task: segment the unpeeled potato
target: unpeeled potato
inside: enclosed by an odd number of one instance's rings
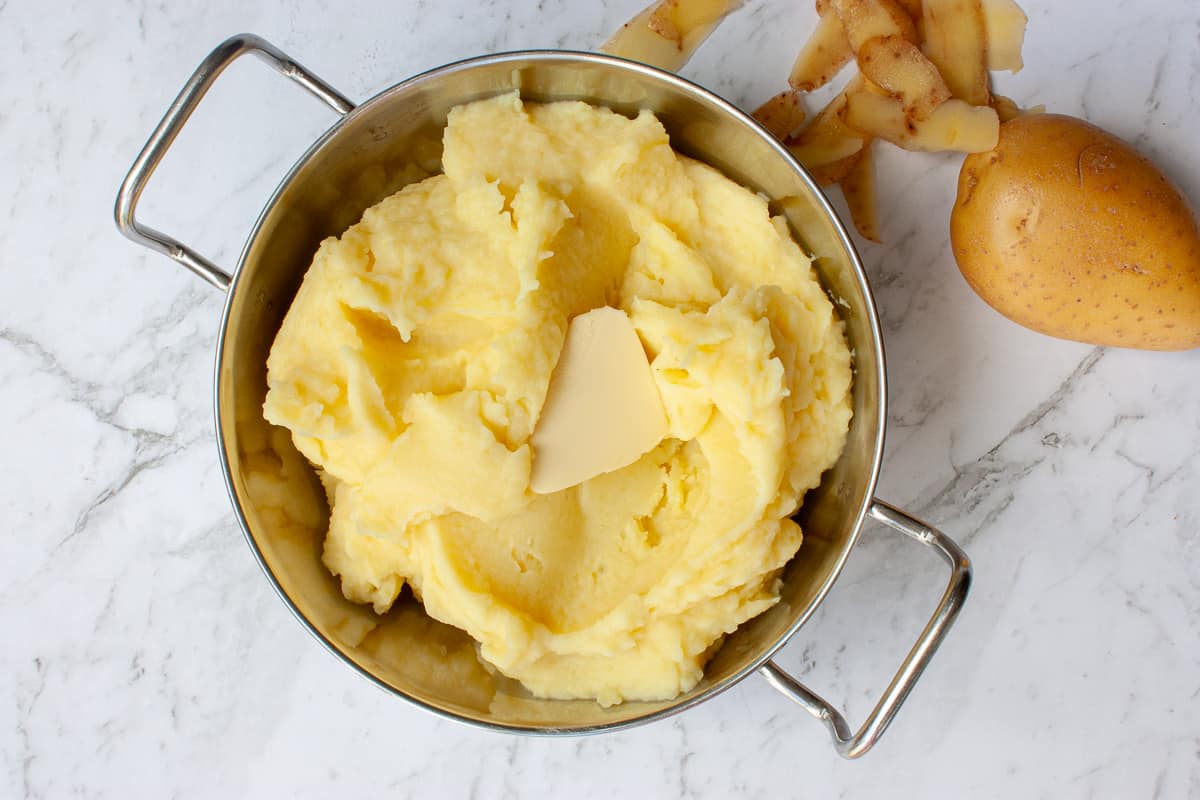
[[[1042,114],[1017,117],[1001,125],[998,145],[992,151],[968,156],[960,172],[957,197],[951,216],[951,242],[960,270],[973,289],[993,308],[1021,325],[1057,337],[1096,344],[1154,350],[1182,350],[1200,346],[1200,227],[1185,198],[1152,162],[1121,140],[1081,120],[1061,115]]]

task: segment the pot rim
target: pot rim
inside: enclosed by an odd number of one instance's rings
[[[859,254],[842,221],[815,180],[786,147],[751,116],[717,94],[681,76],[639,62],[596,52],[552,49],[533,49],[500,52],[457,60],[424,71],[381,90],[336,121],[307,148],[279,182],[256,219],[239,256],[227,290],[216,343],[213,386],[216,439],[222,475],[240,529],[255,558],[276,593],[300,624],[333,656],[384,691],[444,719],[482,729],[540,737],[586,735],[630,729],[678,714],[726,691],[760,669],[798,632],[829,594],[859,538],[872,504],[882,463],[887,419],[887,388],[884,344],[874,298]],[[691,697],[676,700],[662,708],[640,716],[612,722],[565,727],[507,724],[474,719],[440,707],[393,687],[350,658],[316,628],[284,590],[255,539],[235,487],[222,428],[221,377],[231,312],[246,259],[270,212],[302,166],[339,133],[350,120],[394,94],[413,85],[480,65],[533,60],[597,64],[642,74],[664,82],[680,93],[696,96],[726,113],[766,142],[786,166],[791,168],[811,190],[816,204],[833,225],[839,242],[848,254],[865,302],[859,312],[865,315],[876,354],[872,365],[879,388],[879,423],[875,434],[866,489],[847,541],[831,573],[811,603],[774,642],[765,647],[742,669]],[[855,352],[852,366],[856,375],[864,370]]]

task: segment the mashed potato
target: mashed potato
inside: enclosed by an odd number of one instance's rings
[[[270,352],[265,417],[291,430],[296,446],[319,469],[333,510],[323,556],[349,598],[385,613],[407,583],[431,616],[469,632],[485,660],[541,698],[669,699],[697,684],[714,642],[778,601],[778,572],[800,547],[801,530],[789,517],[841,453],[850,419],[851,363],[841,323],[782,219],[771,216],[764,200],[709,167],[674,153],[661,123],[648,111],[632,119],[579,102],[525,105],[514,94],[456,107],[444,132],[444,174],[410,185],[366,211],[360,223],[321,245]],[[605,304],[626,311],[645,347],[668,419],[668,437],[634,464],[550,495],[531,493],[529,444],[570,319]]]

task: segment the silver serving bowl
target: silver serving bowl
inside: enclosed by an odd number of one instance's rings
[[[952,623],[967,595],[971,564],[947,536],[873,497],[883,452],[886,400],[884,357],[875,307],[858,255],[838,218],[812,178],[778,141],[733,105],[683,78],[637,63],[589,52],[533,51],[491,55],[446,65],[401,82],[358,106],[265,41],[243,34],[224,42],[200,64],[143,149],[120,190],[115,211],[119,229],[131,239],[171,257],[227,293],[216,355],[215,393],[219,454],[236,516],[266,576],[298,619],[330,652],[381,688],[439,715],[495,730],[550,735],[610,731],[658,719],[703,702],[755,672],[827,724],[841,754],[854,758],[869,749],[893,717]],[[480,663],[466,633],[431,620],[411,598],[381,618],[342,597],[338,584],[319,560],[328,512],[320,484],[285,432],[262,419],[267,353],[320,240],[343,232],[364,210],[406,184],[440,170],[441,133],[451,107],[516,89],[528,101],[581,100],[631,115],[648,108],[660,118],[677,150],[709,164],[768,197],[815,259],[817,273],[844,318],[855,365],[854,413],[844,454],[807,497],[798,519],[805,532],[804,546],[784,570],[781,602],[728,636],[694,689],[666,702],[629,702],[606,708],[591,701],[539,700]],[[232,276],[182,243],[137,222],[134,209],[150,175],[209,87],[229,63],[250,52],[327,103],[341,118],[314,143],[282,180],[254,225]],[[807,621],[835,581],[868,517],[935,549],[951,566],[951,580],[933,616],[864,725],[854,732],[836,709],[782,671],[770,658]]]

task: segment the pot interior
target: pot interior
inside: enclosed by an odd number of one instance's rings
[[[873,492],[882,447],[883,365],[875,311],[856,254],[817,186],[785,156],[781,147],[720,99],[674,76],[609,57],[551,51],[490,56],[444,67],[391,88],[358,108],[321,138],[294,167],[260,217],[244,251],[227,303],[218,358],[217,396],[220,443],[235,506],[257,556],[294,612],[329,648],[381,686],[429,708],[476,724],[539,732],[579,732],[636,723],[688,706],[732,684],[764,661],[812,612],[836,577],[856,537]],[[604,709],[594,702],[539,700],[480,663],[467,634],[430,619],[410,596],[383,617],[343,599],[338,584],[319,560],[329,512],[314,471],[294,448],[287,431],[269,425],[262,417],[267,353],[320,240],[343,233],[369,207],[402,186],[440,171],[441,131],[452,106],[517,89],[527,101],[584,100],[631,116],[648,107],[662,120],[677,150],[707,163],[771,199],[790,222],[796,236],[817,259],[818,274],[844,318],[855,363],[854,415],[845,452],[818,489],[809,493],[798,519],[806,534],[800,553],[785,569],[781,603],[730,634],[708,665],[703,682],[676,700],[653,703],[631,702]]]

